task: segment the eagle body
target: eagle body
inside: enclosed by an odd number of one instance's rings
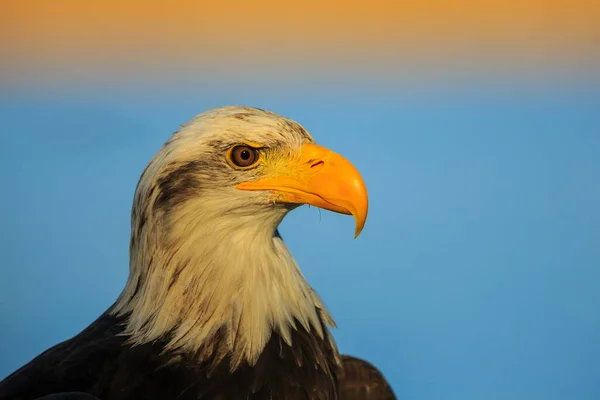
[[[102,400],[203,399],[374,399],[395,399],[383,376],[370,364],[352,357],[341,357],[329,329],[336,325],[319,297],[308,283],[277,230],[286,214],[304,203],[355,217],[357,236],[367,217],[368,201],[365,185],[357,170],[343,157],[314,143],[312,136],[298,123],[268,111],[245,107],[220,107],[199,115],[175,132],[152,159],[140,177],[133,199],[128,280],[119,298],[103,315],[75,337],[52,347],[0,382],[0,400],[83,400],[92,397]]]
[[[78,391],[91,394],[99,399],[114,400],[145,399],[282,399],[327,399],[336,398],[337,387],[335,377],[338,372],[330,369],[334,362],[334,351],[326,341],[320,340],[301,328],[293,332],[293,346],[287,346],[279,335],[273,334],[254,367],[244,366],[231,373],[227,357],[215,365],[210,357],[199,364],[195,358],[179,357],[175,359],[163,351],[165,343],[160,341],[132,347],[126,345],[127,337],[122,335],[124,321],[106,312],[80,334],[44,352],[31,362],[5,379],[0,386],[0,400],[36,399],[49,393]],[[212,340],[219,340],[218,335]]]

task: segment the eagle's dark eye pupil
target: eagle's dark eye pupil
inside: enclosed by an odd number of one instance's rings
[[[250,167],[258,161],[258,154],[257,150],[249,146],[245,145],[237,145],[232,148],[228,154],[228,156],[230,163],[237,167]]]

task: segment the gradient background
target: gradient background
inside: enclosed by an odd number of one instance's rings
[[[205,109],[228,104],[252,105],[272,110],[301,122],[321,143],[350,158],[364,175],[372,199],[369,220],[360,238],[352,241],[353,219],[308,207],[295,211],[282,223],[282,234],[310,281],[327,303],[339,326],[335,333],[341,351],[369,359],[382,370],[401,399],[596,399],[600,397],[600,9],[599,1],[344,1],[305,1],[293,7],[281,1],[155,2],[4,0],[0,2],[0,214],[0,379],[46,348],[79,332],[116,299],[127,277],[130,204],[137,179],[152,155],[178,126]]]

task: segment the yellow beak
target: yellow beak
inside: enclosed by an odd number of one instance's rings
[[[358,170],[344,157],[316,144],[304,144],[298,158],[294,157],[281,164],[277,162],[270,166],[266,159],[261,165],[272,170],[268,177],[255,181],[239,183],[236,188],[243,190],[267,190],[274,193],[276,201],[300,204],[307,204],[328,210],[344,214],[353,215],[356,223],[355,238],[359,235],[363,228],[366,221],[368,210],[368,196],[365,184]]]

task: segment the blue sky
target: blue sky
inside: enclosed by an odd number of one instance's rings
[[[0,273],[0,379],[46,348],[79,332],[115,300],[127,277],[129,218],[132,196],[139,175],[153,154],[178,126],[208,108],[228,104],[250,105],[270,109],[296,120],[310,130],[318,142],[348,157],[362,172],[370,193],[370,215],[361,237],[354,241],[352,218],[303,206],[289,215],[281,226],[282,234],[308,279],[325,301],[340,327],[334,332],[341,351],[368,359],[382,370],[401,399],[596,399],[600,397],[600,117],[600,91],[585,86],[538,90],[456,86],[442,90],[378,90],[366,88],[333,88],[325,86],[293,90],[289,88],[206,87],[161,93],[127,91],[11,93],[0,101],[0,176],[4,184],[1,202],[0,247],[4,260]]]

